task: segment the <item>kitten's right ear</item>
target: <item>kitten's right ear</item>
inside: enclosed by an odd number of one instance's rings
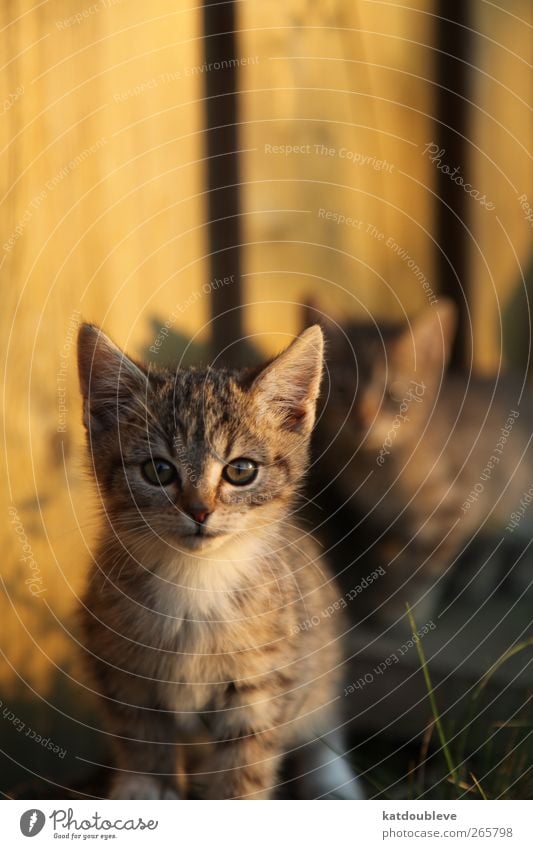
[[[292,431],[310,432],[314,423],[316,402],[318,397],[322,373],[324,344],[322,330],[317,324],[307,329],[290,344],[288,348],[261,370],[251,387],[262,415],[277,420],[282,428]]]
[[[395,358],[406,366],[416,366],[418,370],[425,371],[431,370],[440,372],[448,363],[455,337],[457,322],[457,309],[455,305],[450,299],[442,298],[433,306],[428,307],[420,314],[413,319],[394,345],[393,350]]]
[[[105,430],[117,420],[120,405],[131,399],[132,395],[146,395],[147,376],[140,367],[124,354],[97,326],[89,324],[81,324],[78,335],[78,370],[83,403],[83,418],[86,429],[93,431]]]

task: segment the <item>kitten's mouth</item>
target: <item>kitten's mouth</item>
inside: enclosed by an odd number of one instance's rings
[[[202,526],[199,526],[196,530],[189,533],[180,534],[180,540],[182,540],[186,546],[195,548],[200,546],[205,543],[227,536],[225,532],[221,531],[209,530]]]
[[[184,535],[186,537],[214,538],[224,535],[224,533],[220,531],[209,530],[202,526],[199,526],[195,531]]]

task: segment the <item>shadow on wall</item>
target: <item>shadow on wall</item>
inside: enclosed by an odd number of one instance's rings
[[[169,326],[157,316],[153,316],[150,320],[150,335],[151,343],[141,350],[140,355],[141,359],[154,365],[176,367],[206,366],[215,361],[209,341],[191,340],[188,336]],[[265,358],[257,348],[247,341],[240,346],[239,351],[242,356],[242,367],[261,363]],[[224,322],[223,316],[216,320]]]

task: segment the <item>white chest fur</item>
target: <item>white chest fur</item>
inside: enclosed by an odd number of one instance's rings
[[[184,713],[200,710],[210,702],[215,689],[227,686],[231,677],[231,661],[221,653],[221,647],[231,641],[231,634],[238,611],[235,606],[235,593],[252,585],[257,571],[258,556],[257,545],[247,547],[234,543],[222,547],[206,555],[177,554],[153,575],[157,587],[154,598],[154,606],[158,611],[161,644],[167,649],[160,659],[160,678],[172,683],[158,685],[161,700],[171,709]]]

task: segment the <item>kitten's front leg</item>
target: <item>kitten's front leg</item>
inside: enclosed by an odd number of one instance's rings
[[[145,710],[121,706],[109,715],[108,729],[115,735],[113,740],[117,761],[116,772],[112,781],[109,797],[115,799],[175,799],[179,798],[176,782],[176,727],[173,715],[153,710]]]
[[[279,769],[284,752],[284,734],[287,719],[295,712],[292,700],[283,694],[291,689],[289,679],[285,676],[271,674],[252,683],[242,681],[238,684],[230,684],[212,706],[216,708],[205,719],[216,745],[209,761],[210,774],[206,776],[207,796],[211,799],[267,799],[274,795]]]
[[[277,782],[278,771],[283,753],[283,748],[280,730],[274,729],[256,731],[250,729],[235,736],[218,740],[210,765],[209,786],[207,794],[209,799],[270,799]]]

